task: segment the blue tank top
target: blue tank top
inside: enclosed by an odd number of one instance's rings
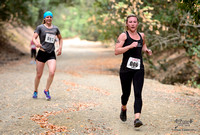
[[[138,36],[139,34],[140,38],[139,40],[132,39],[127,31],[126,30],[127,39],[126,39],[124,44],[123,47],[127,46],[134,42],[138,42],[138,46],[131,49],[130,49],[124,53],[123,54],[122,62],[121,64],[120,71],[132,71],[137,70],[144,69],[142,54],[143,41],[142,37],[138,31]]]

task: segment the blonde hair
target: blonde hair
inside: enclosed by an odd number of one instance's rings
[[[139,20],[137,16],[133,14],[131,14],[127,16],[125,21],[127,25],[128,21],[128,20],[130,17],[134,17],[137,18],[137,22],[139,23]],[[125,30],[128,30],[128,28],[129,27],[125,26]]]

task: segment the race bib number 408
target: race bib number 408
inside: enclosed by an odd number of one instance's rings
[[[52,43],[56,42],[55,41],[55,35],[51,34],[46,33],[48,34],[46,34],[45,42]]]
[[[127,66],[127,68],[134,69],[140,69],[140,59],[135,58],[131,57],[128,59]]]

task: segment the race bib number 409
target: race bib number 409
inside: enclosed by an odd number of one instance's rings
[[[135,58],[131,57],[128,59],[127,66],[127,68],[134,69],[140,69],[140,59]]]
[[[52,43],[56,42],[55,41],[55,35],[51,34],[46,33],[48,34],[46,34],[45,42]]]

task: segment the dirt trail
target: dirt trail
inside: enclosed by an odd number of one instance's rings
[[[121,56],[114,56],[113,49],[100,48],[99,44],[83,42],[78,43],[77,39],[64,42],[62,57],[57,57],[57,71],[50,92],[52,97],[52,101],[46,101],[43,93],[48,75],[48,71],[46,66],[40,83],[38,99],[34,100],[32,97],[35,73],[35,65],[31,65],[28,57],[23,59],[19,62],[8,64],[2,67],[0,73],[0,135],[26,135],[49,134],[64,135],[62,134],[77,135],[134,135],[200,135],[200,100],[199,89],[194,89],[183,86],[164,85],[155,80],[145,79],[143,91],[143,107],[141,119],[145,125],[140,128],[134,128],[133,123],[133,104],[134,100],[133,91],[130,97],[128,105],[128,119],[125,123],[119,120],[121,88],[119,78],[117,73],[121,60]]]

